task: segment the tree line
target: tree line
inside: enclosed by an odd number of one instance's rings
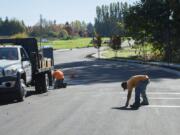
[[[45,18],[41,18],[34,26],[26,26],[23,21],[20,21],[16,19],[8,19],[7,16],[4,20],[0,18],[0,36],[12,36],[20,33],[24,33],[27,35],[25,36],[35,37],[50,38],[54,38],[69,39],[76,36],[79,37],[92,37],[94,34],[94,27],[92,23],[85,24],[87,23],[79,21],[78,20],[70,22],[71,23],[67,22],[64,24],[57,24],[56,21],[46,20]]]
[[[95,20],[95,27],[96,33],[101,34],[99,35],[104,36],[108,37],[114,35],[121,35],[125,33],[124,24],[124,17],[125,15],[128,10],[129,6],[127,3],[118,2],[116,3],[112,3],[109,5],[107,5],[97,6],[96,11],[96,15],[97,13]]]
[[[15,19],[12,19],[10,20],[6,17],[5,21],[4,19],[3,21],[0,17],[0,35],[3,36],[1,35],[9,36],[19,33],[25,32],[26,31],[26,27],[23,21],[19,21]]]
[[[78,37],[90,37],[94,34],[91,34],[94,32],[94,28],[93,24],[90,23],[86,24],[85,22],[81,22],[77,20],[69,23],[69,22],[64,23],[66,24],[57,24],[56,21],[48,21],[45,19],[43,19],[35,25],[30,27],[28,27],[28,32],[30,36],[37,37],[41,36],[44,37],[52,37],[56,38],[69,39],[69,38],[77,36]]]

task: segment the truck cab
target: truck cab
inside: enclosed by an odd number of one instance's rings
[[[0,46],[0,63],[1,63],[0,67],[1,71],[1,78],[2,76],[2,75],[6,76],[15,76],[17,73],[18,72],[22,74],[24,74],[24,80],[27,84],[31,82],[32,78],[32,69],[29,57],[24,49],[20,46],[13,46],[8,45],[4,46]],[[4,74],[2,74],[2,70],[4,73]],[[7,85],[3,86],[6,87],[6,86]],[[10,86],[12,86],[11,84]]]

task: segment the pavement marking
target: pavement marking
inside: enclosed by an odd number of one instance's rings
[[[172,95],[170,96],[174,95],[175,96],[175,95],[179,96],[180,94],[180,92],[147,92],[147,96],[148,94],[151,95],[160,95],[158,96],[163,95],[167,95],[165,96]],[[151,108],[180,108],[180,105],[149,105],[147,106],[144,107]],[[148,99],[153,100],[180,100],[180,97],[152,97],[148,97]],[[121,98],[125,99],[128,97],[122,97]]]
[[[153,95],[157,94],[170,95],[180,95],[180,92],[147,92],[147,94],[153,94]]]
[[[165,97],[148,97],[148,99],[159,100],[180,100],[180,98],[176,98],[175,96],[175,98],[171,97],[173,98]],[[126,99],[128,97],[122,97],[120,98]]]
[[[156,95],[161,95],[159,94],[166,95],[180,95],[180,92],[147,92],[147,94]],[[121,95],[126,94],[128,93],[120,92],[120,94],[123,94]]]
[[[180,108],[180,106],[176,105],[149,105],[145,107],[149,108]]]
[[[156,98],[150,97],[147,99],[153,99],[166,100],[180,100],[180,98],[175,98],[163,97],[158,97]]]

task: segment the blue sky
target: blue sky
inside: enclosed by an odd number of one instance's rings
[[[108,4],[112,2],[122,1],[123,2],[133,3],[138,0],[0,0],[0,17],[4,19],[7,15],[8,18],[16,18],[20,20],[24,20],[25,24],[28,25],[33,25],[38,21],[40,14],[42,14],[44,19],[45,18],[49,20],[56,20],[58,24],[59,23],[64,23],[67,21],[71,21],[78,20],[88,22],[94,22],[94,18],[96,15],[96,7],[97,5]]]

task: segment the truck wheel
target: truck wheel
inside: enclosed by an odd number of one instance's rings
[[[49,79],[47,74],[45,74],[44,73],[43,77],[42,81],[43,79],[42,83],[42,87],[43,93],[47,92],[49,88]]]
[[[18,87],[19,87],[18,90],[18,94],[17,101],[20,102],[24,101],[25,95],[26,95],[26,91],[25,87],[26,87],[24,83],[24,80],[21,79],[19,82]]]
[[[37,93],[41,93],[41,87],[38,85],[41,85],[36,82],[35,86],[35,90]]]
[[[35,85],[35,89],[37,93],[44,93],[48,91],[49,87],[49,82],[48,75],[44,74],[40,74],[36,76]]]
[[[42,74],[41,76],[40,74],[36,76],[35,79],[35,91],[38,93],[42,93],[42,84],[41,86],[42,76],[41,78]]]
[[[49,86],[53,86],[53,80],[52,71],[50,70],[47,75],[48,75],[49,82]]]

